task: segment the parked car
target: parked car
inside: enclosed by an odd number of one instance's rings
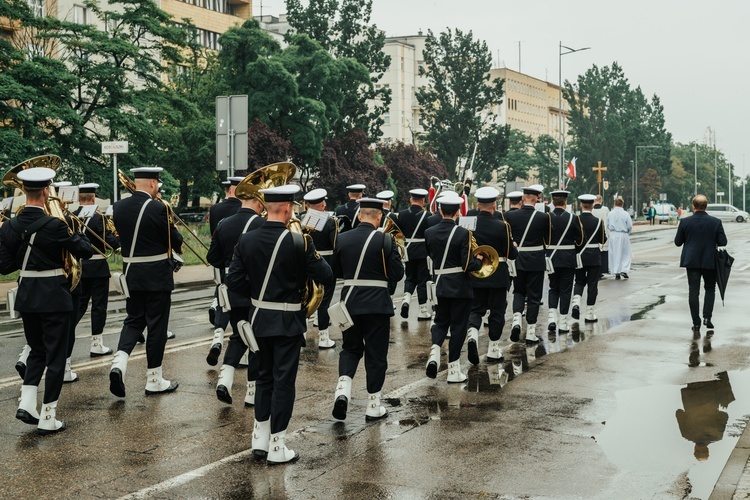
[[[725,221],[747,222],[750,217],[748,213],[728,204],[708,204],[706,212],[711,215]]]

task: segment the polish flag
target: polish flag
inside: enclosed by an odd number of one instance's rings
[[[566,168],[565,174],[571,179],[575,180],[576,178],[576,163],[577,157],[573,157]]]

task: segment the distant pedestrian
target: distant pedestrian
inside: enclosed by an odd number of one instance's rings
[[[609,231],[609,238],[608,242],[610,250],[608,255],[610,272],[615,274],[615,279],[628,279],[630,270],[631,258],[631,250],[629,236],[632,231],[632,221],[630,217],[623,209],[624,203],[622,198],[617,198],[614,203],[615,207],[607,217],[606,226]]]
[[[627,211],[628,214],[634,221],[635,217],[635,212],[632,205],[630,205]]]
[[[680,221],[674,241],[677,246],[684,246],[681,255],[680,266],[686,268],[689,290],[689,305],[692,318],[693,331],[700,331],[701,317],[699,313],[700,279],[703,278],[705,293],[703,311],[703,325],[710,329],[715,328],[711,320],[715,297],[716,279],[715,263],[717,251],[717,247],[727,245],[727,239],[721,220],[706,213],[707,199],[704,195],[696,195],[692,202],[694,212],[692,216]]]
[[[656,217],[657,212],[655,206],[651,203],[648,209],[648,215],[647,217],[650,222],[650,225],[655,225]]]

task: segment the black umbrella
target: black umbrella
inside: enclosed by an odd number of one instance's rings
[[[725,292],[730,274],[732,265],[735,259],[724,249],[720,249],[717,251],[716,262],[716,279],[723,305],[724,303]]]

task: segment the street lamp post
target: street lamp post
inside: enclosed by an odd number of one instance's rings
[[[651,145],[636,145],[635,166],[635,174],[636,180],[638,176],[638,150],[644,148],[658,148],[661,146]],[[635,192],[636,214],[636,219],[638,213],[640,210],[640,206],[638,206],[638,195],[637,180],[636,181]]]
[[[698,183],[697,178],[697,143],[694,143],[694,196],[697,196]]]
[[[564,151],[564,133],[563,128],[564,124],[562,104],[562,75],[561,68],[562,56],[572,53],[591,49],[588,47],[576,49],[562,45],[560,40],[559,47],[559,106],[558,110],[559,114],[559,135],[560,139],[559,144],[559,174],[558,185],[561,189],[563,185]],[[562,52],[564,48],[567,52]]]
[[[633,205],[634,211],[637,210],[637,202],[636,204],[635,197],[635,187],[636,183],[634,165],[634,161],[630,159],[631,173],[631,198]],[[637,216],[637,211],[636,212],[636,218]]]

